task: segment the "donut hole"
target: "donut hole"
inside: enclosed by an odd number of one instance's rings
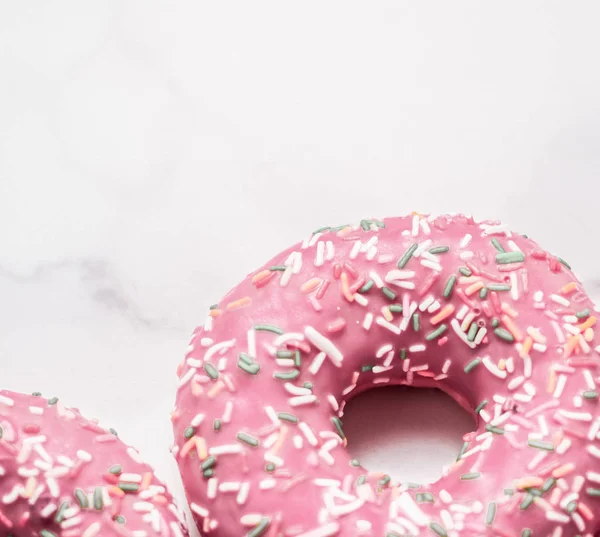
[[[343,420],[350,455],[359,461],[364,468],[372,472],[383,472],[391,476],[396,482],[433,483],[441,477],[443,468],[455,461],[463,443],[463,435],[476,429],[473,417],[448,395],[438,389],[399,387],[372,388],[350,400],[345,408]]]

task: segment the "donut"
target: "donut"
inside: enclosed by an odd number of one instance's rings
[[[553,537],[594,536],[600,529],[600,429],[598,370],[600,349],[595,334],[597,310],[566,262],[544,250],[527,237],[494,220],[478,221],[467,215],[428,216],[415,213],[404,217],[362,220],[358,224],[320,228],[300,243],[278,255],[249,276],[211,308],[205,323],[194,331],[179,372],[179,385],[172,417],[175,440],[173,447],[193,515],[201,531],[216,537],[235,535],[279,537],[382,536],[478,537]],[[364,390],[391,385],[437,388],[449,394],[475,417],[476,429],[465,435],[462,450],[436,483],[416,484],[393,480],[388,474],[370,472],[349,454],[342,419],[346,402]]]
[[[99,536],[144,537],[184,537],[188,535],[183,517],[166,488],[155,476],[151,467],[143,462],[135,449],[124,444],[113,429],[108,430],[82,416],[78,410],[66,407],[57,398],[45,399],[39,394],[28,395],[2,390],[0,394],[0,537],[92,537]]]

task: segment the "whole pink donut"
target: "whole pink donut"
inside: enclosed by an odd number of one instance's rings
[[[117,438],[116,433],[82,417],[78,410],[67,408],[56,398],[46,399],[38,395],[27,395],[1,390],[0,395],[0,537],[100,537],[110,536],[133,537],[187,537],[184,520],[165,487],[154,475],[152,468],[143,462],[135,449],[127,446]]]
[[[600,416],[597,390],[599,354],[595,341],[596,309],[565,261],[544,251],[533,241],[494,221],[477,222],[463,215],[433,217],[415,214],[400,218],[362,220],[360,224],[320,229],[257,270],[214,307],[204,325],[195,331],[179,373],[179,388],[173,417],[176,455],[194,516],[203,532],[219,537],[247,534],[251,537],[449,536],[552,537],[593,536],[600,528]],[[386,475],[371,473],[348,455],[341,417],[348,399],[374,386],[399,385],[439,387],[476,415],[477,430],[468,434],[457,460],[434,485],[395,483]]]

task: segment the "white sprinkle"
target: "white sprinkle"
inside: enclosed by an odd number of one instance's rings
[[[550,299],[556,303],[565,307],[569,307],[570,303],[567,299],[559,295],[554,294],[550,294]]]
[[[408,493],[404,492],[396,499],[396,501],[401,510],[415,523],[420,526],[425,526],[429,522],[428,518],[418,506],[413,499]]]
[[[467,340],[467,334],[466,334],[461,330],[459,322],[455,319],[452,319],[450,325],[451,323],[451,326],[455,332],[464,343],[471,348],[475,348],[475,344]]]
[[[191,503],[190,504],[190,510],[194,513],[198,515],[203,518],[205,518],[209,516],[209,511],[203,507],[193,502]]]
[[[434,299],[435,300],[433,296],[429,295],[424,299],[418,307],[421,312],[424,312],[430,305],[434,303]]]
[[[588,433],[587,437],[590,441],[594,440],[597,434],[600,430],[600,418],[597,418],[591,425],[589,430]]]
[[[332,522],[311,530],[295,536],[298,537],[330,537],[338,533],[340,529],[340,524],[336,522]]]
[[[446,359],[443,365],[442,369],[442,373],[445,374],[447,373],[452,363],[450,359]]]
[[[515,272],[511,272],[509,275],[511,287],[510,291],[511,297],[514,301],[519,300],[519,290],[517,276]]]
[[[319,352],[315,357],[312,362],[308,369],[308,370],[312,375],[316,375],[319,371],[327,356],[325,352]]]
[[[474,340],[475,345],[480,345],[487,333],[487,329],[485,327],[481,327],[478,331]]]
[[[555,390],[554,389],[553,397],[557,399],[559,399],[561,396],[565,387],[567,379],[566,375],[560,374],[562,375],[559,375]]]
[[[587,449],[588,453],[593,456],[600,459],[600,449],[597,447],[593,445],[589,445]]]
[[[225,408],[221,419],[223,423],[230,423],[232,415],[233,409],[233,402],[231,401],[227,401],[226,405],[225,403]]]
[[[30,413],[36,415],[43,415],[44,411],[43,407],[31,406],[29,408]]]
[[[212,338],[204,337],[200,339],[200,343],[202,347],[207,347],[211,346],[214,342]]]
[[[417,249],[413,252],[413,257],[420,257],[423,252],[432,244],[432,239],[428,239],[418,245]]]
[[[428,235],[432,232],[431,231],[430,227],[426,219],[421,219],[420,221],[421,227],[427,236]]]
[[[329,261],[333,259],[334,255],[334,246],[332,242],[333,241],[328,240],[327,242],[326,240],[326,260]]]
[[[299,396],[311,395],[312,393],[310,389],[304,387],[300,387],[293,384],[287,381],[284,385],[285,390],[292,395]]]
[[[354,296],[354,298],[355,302],[362,306],[366,306],[368,303],[368,299],[363,295],[359,293],[355,293]]]
[[[10,407],[14,406],[14,400],[6,396],[0,394],[0,404],[3,404]]]
[[[449,492],[444,489],[443,489],[439,491],[439,496],[442,501],[447,504],[451,503],[453,501],[452,497]]]
[[[568,419],[579,421],[591,421],[593,418],[591,414],[586,412],[574,412],[563,409],[559,409],[557,413]]]
[[[360,240],[356,240],[354,243],[349,255],[350,259],[355,259],[358,255],[361,249],[362,243]]]
[[[379,288],[381,288],[385,285],[379,274],[374,271],[370,271],[369,273],[369,277],[373,280],[374,284]]]
[[[426,350],[426,346],[423,344],[417,344],[410,347],[409,346],[409,351],[414,353],[415,352],[421,352]]]
[[[218,352],[222,354],[226,350],[234,346],[235,342],[235,338],[231,340],[225,341],[215,344],[208,349],[204,357],[204,361],[207,362],[211,360],[212,356]]]
[[[336,366],[340,366],[343,359],[343,355],[337,347],[333,343],[333,342],[321,334],[311,326],[307,326],[305,329],[305,335],[310,342],[321,351],[326,353]]]
[[[44,518],[49,518],[57,509],[57,505],[53,503],[49,503],[40,512],[41,517]]]
[[[462,321],[469,310],[469,308],[466,304],[461,307],[456,315],[456,319],[460,320]]]
[[[502,370],[497,367],[497,365],[492,362],[489,356],[484,356],[482,360],[483,365],[495,376],[501,379],[505,379],[507,376],[507,372]]]
[[[380,347],[376,352],[376,358],[380,359],[381,358],[393,348],[392,344],[385,344]]]
[[[337,412],[339,409],[339,404],[336,398],[332,394],[328,394],[327,398],[334,411]]]
[[[275,411],[272,406],[265,406],[264,409],[267,415],[272,422],[274,424],[279,426],[280,424],[279,420]]]
[[[204,418],[204,414],[199,413],[191,420],[190,425],[193,427],[197,427],[203,422]]]
[[[439,263],[435,263],[425,259],[422,259],[420,263],[423,267],[429,268],[437,272],[441,272],[442,271],[442,267]]]
[[[568,523],[570,520],[568,516],[554,511],[547,511],[546,514],[547,519],[552,521],[555,522],[563,523]]]
[[[411,279],[415,277],[416,272],[411,270],[407,270],[393,269],[388,272],[385,277],[385,282],[392,283],[397,280],[402,280]]]
[[[369,330],[372,324],[373,318],[373,314],[370,312],[368,312],[365,316],[365,318],[363,322],[363,327],[365,330]]]
[[[385,318],[377,316],[376,320],[376,324],[385,328],[398,336],[401,332],[401,328],[388,321]]]
[[[463,251],[465,252],[461,252],[459,256],[461,260],[469,260],[473,258],[474,256],[474,252],[470,251]]]
[[[243,447],[239,444],[225,444],[218,446],[213,446],[209,448],[209,454],[214,456],[230,454],[238,454],[243,452]]]
[[[510,380],[507,387],[511,391],[513,391],[520,387],[523,383],[524,381],[524,377],[522,376],[517,376]]]
[[[472,239],[472,235],[470,234],[466,234],[462,239],[459,245],[460,248],[464,248],[469,244]]]
[[[298,425],[299,428],[304,435],[310,445],[314,447],[318,445],[318,440],[314,433],[308,424],[304,422],[300,422]]]
[[[413,215],[412,222],[412,229],[411,234],[414,238],[418,235],[419,229],[419,221],[420,219],[418,215]]]
[[[570,439],[566,438],[565,437],[557,447],[556,450],[557,454],[562,455],[571,447],[572,443]]]
[[[309,395],[305,395],[293,397],[288,400],[289,404],[294,407],[306,405],[311,404],[317,401],[317,396],[313,394]]]

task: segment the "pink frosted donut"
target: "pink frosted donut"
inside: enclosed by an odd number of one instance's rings
[[[0,390],[0,537],[106,537],[110,536],[133,537],[187,537],[184,520],[173,502],[172,497],[161,482],[157,480],[151,467],[141,460],[136,450],[123,444],[112,430],[107,430],[81,416],[78,410],[66,408],[56,397],[48,400],[38,395],[26,395]]]
[[[245,535],[252,537],[448,536],[553,537],[593,536],[600,528],[600,416],[598,398],[599,347],[595,347],[595,308],[566,263],[543,250],[536,243],[496,222],[478,222],[461,215],[430,217],[414,214],[408,217],[361,221],[359,225],[322,228],[254,272],[213,307],[204,325],[195,331],[180,371],[176,408],[173,413],[176,455],[193,513],[202,531],[218,537]],[[400,384],[440,388],[474,414],[478,429],[466,435],[462,452],[436,483],[419,485],[393,482],[388,475],[371,473],[348,455],[341,417],[348,399],[372,387]]]

